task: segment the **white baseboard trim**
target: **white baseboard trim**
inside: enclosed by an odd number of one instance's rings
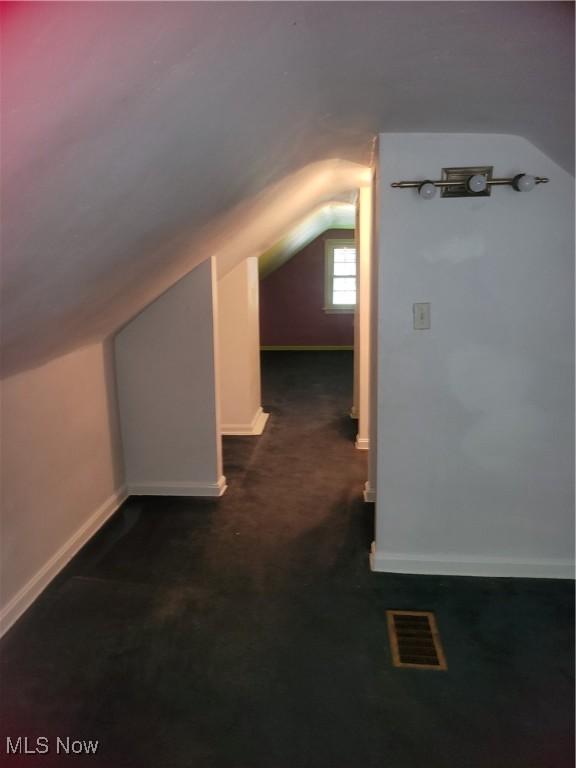
[[[259,348],[263,351],[307,351],[305,352],[314,351],[353,351],[354,347],[353,345],[263,345]]]
[[[260,406],[250,424],[226,424],[221,426],[221,434],[225,436],[257,436],[262,434],[268,421],[269,414],[264,412]]]
[[[369,481],[366,481],[363,492],[364,502],[369,503],[376,503],[376,489],[371,487]]]
[[[0,636],[4,635],[36,599],[57,575],[79,551],[84,545],[104,524],[128,497],[127,489],[123,486],[108,498],[17,593],[0,612]]]
[[[372,571],[381,572],[432,575],[532,578],[563,579],[574,579],[574,565],[572,561],[560,559],[532,559],[528,560],[513,558],[479,557],[448,555],[439,555],[432,558],[405,554],[391,553],[376,550],[373,543],[370,555],[370,563]]]
[[[369,438],[361,438],[357,437],[355,443],[355,445],[356,449],[361,450],[369,450],[370,445],[370,441]]]
[[[128,495],[143,495],[174,496],[193,497],[219,497],[223,495],[227,489],[226,478],[222,475],[217,482],[213,483],[179,482],[170,482],[136,483],[128,485]]]

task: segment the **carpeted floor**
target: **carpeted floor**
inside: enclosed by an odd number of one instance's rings
[[[261,438],[225,438],[224,453],[229,490],[221,500],[132,498],[84,549],[1,642],[1,756],[6,765],[57,767],[84,765],[119,768],[571,768],[573,707],[573,585],[567,582],[402,576],[369,573],[368,562],[374,508],[361,502],[367,456],[353,447],[353,424],[347,415],[351,403],[352,353],[264,353],[263,403],[272,416]],[[448,672],[400,670],[391,667],[385,612],[387,608],[435,610],[448,661]],[[50,754],[5,757],[5,735],[48,736]],[[99,740],[98,754],[85,758],[54,754],[55,737]]]

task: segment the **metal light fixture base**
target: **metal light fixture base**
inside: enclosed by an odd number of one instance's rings
[[[485,176],[488,181],[492,179],[493,175],[493,166],[479,166],[475,167],[455,167],[442,169],[442,181],[449,183],[445,186],[441,186],[441,198],[472,197],[484,197],[491,196],[491,184],[487,185],[486,189],[480,192],[473,192],[468,189],[467,182],[470,177],[478,174]]]

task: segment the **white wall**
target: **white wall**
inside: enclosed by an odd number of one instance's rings
[[[6,631],[70,558],[118,506],[125,497],[123,472],[111,351],[108,345],[97,344],[56,359],[41,367],[2,380],[2,526],[1,617],[2,631]]]
[[[364,489],[364,501],[372,503],[376,501],[376,496],[378,465],[378,439],[377,435],[378,423],[377,417],[379,385],[378,378],[379,356],[379,339],[378,335],[379,319],[379,254],[380,232],[380,171],[378,161],[373,170],[372,201],[372,209],[371,222],[372,226],[371,241],[370,286],[370,307],[369,340],[370,357],[369,362],[369,427],[371,440],[368,461],[368,477]],[[375,151],[379,148],[376,142]],[[375,521],[377,529],[377,518]]]
[[[257,257],[249,257],[218,281],[218,327],[220,379],[221,430],[224,435],[258,435],[262,433],[268,417],[262,410],[261,401],[259,310],[259,273]]]
[[[134,494],[221,496],[225,489],[222,467],[215,342],[217,332],[215,264],[213,258],[202,263],[151,304],[117,335],[115,343],[118,392],[128,491]]]
[[[352,403],[349,416],[357,422],[359,411],[359,393],[360,363],[359,349],[360,333],[360,317],[359,292],[357,292],[357,299],[354,314],[354,333],[353,356],[353,380]],[[356,206],[355,231],[355,236],[356,248],[358,245],[359,219],[358,206]],[[357,257],[357,272],[359,261]],[[357,276],[357,286],[359,282]]]
[[[377,537],[373,563],[377,570],[436,573],[566,577],[572,574],[574,489],[573,418],[574,339],[573,334],[573,178],[523,138],[499,135],[381,134],[379,148],[380,179],[378,427]],[[491,198],[420,200],[415,191],[390,189],[392,180],[439,178],[442,167],[493,164],[496,176],[512,176],[522,171],[550,177],[550,183],[523,195],[507,187],[494,189]],[[412,303],[431,302],[432,328],[428,331],[412,330]]]
[[[357,396],[356,406],[358,417],[358,430],[356,440],[356,447],[365,451],[370,448],[370,326],[372,239],[372,191],[371,186],[359,189],[357,240],[358,256],[358,295],[355,328],[355,392]]]

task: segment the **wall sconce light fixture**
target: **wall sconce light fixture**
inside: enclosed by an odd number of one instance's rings
[[[510,186],[515,190],[521,192],[531,191],[538,184],[548,183],[548,178],[521,173],[509,178],[492,178],[493,166],[482,166],[480,167],[468,167],[442,168],[442,180],[399,181],[391,184],[392,188],[415,188],[422,199],[432,199],[436,194],[438,187],[441,191],[441,198],[490,196],[492,186]]]

